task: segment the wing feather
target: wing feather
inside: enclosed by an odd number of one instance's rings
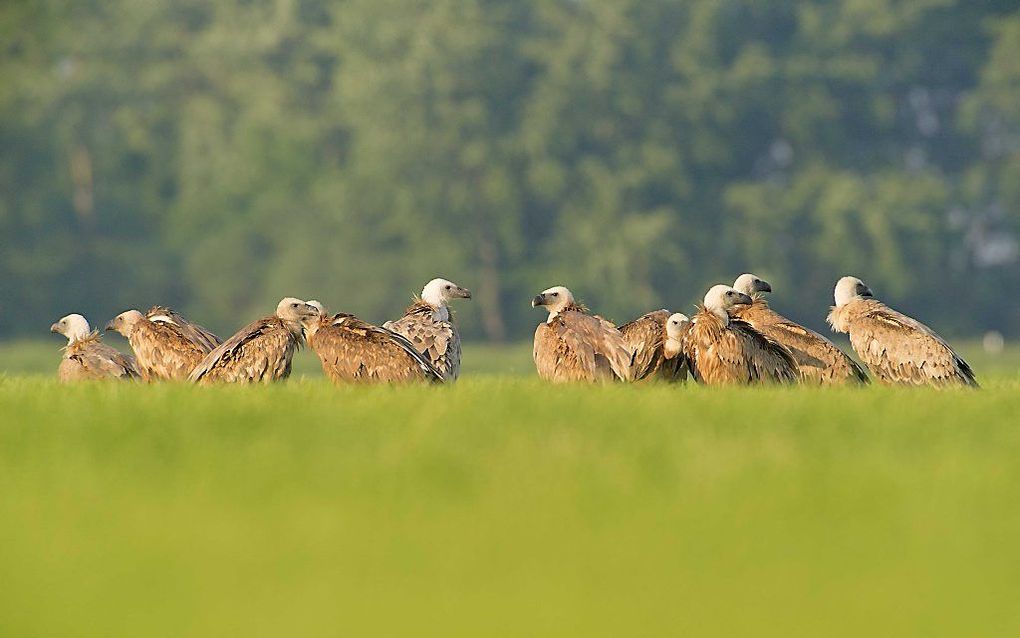
[[[926,325],[873,299],[857,299],[840,309],[841,317],[849,331],[851,342],[855,350],[876,376],[886,383],[914,385],[945,385],[956,384],[978,386],[973,370],[942,338]]]
[[[734,317],[746,322],[759,332],[771,339],[787,347],[796,361],[803,381],[820,384],[839,384],[848,382],[867,383],[868,377],[863,368],[828,339],[819,334],[788,319],[772,310],[764,299],[757,298],[752,305],[739,307]]]
[[[221,344],[223,340],[210,331],[196,323],[190,321],[172,309],[164,306],[154,306],[146,312],[146,318],[155,323],[164,323],[174,327],[181,336],[197,346],[206,354]]]
[[[420,300],[411,305],[400,319],[386,322],[383,327],[406,338],[418,352],[426,356],[434,367],[442,372],[446,381],[456,380],[459,374],[462,352],[459,331],[452,317],[445,321],[436,318],[436,309]]]
[[[573,381],[632,380],[632,355],[621,333],[607,320],[578,311],[570,310],[558,314],[551,322],[540,324],[536,330],[533,355],[539,375],[543,378],[554,382]]]
[[[209,353],[189,375],[189,381],[196,382],[222,381],[227,382],[269,382],[287,378],[290,373],[293,354],[300,344],[299,338],[293,333],[274,315],[253,321]]]
[[[420,380],[439,382],[444,380],[442,372],[435,368],[427,356],[418,351],[407,338],[388,329],[369,324],[352,315],[339,314],[327,319],[309,339],[309,343],[319,358],[325,373],[335,382],[384,382],[393,383]]]

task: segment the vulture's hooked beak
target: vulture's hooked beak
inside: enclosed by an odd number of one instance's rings
[[[471,291],[465,288],[458,288],[457,295],[459,298],[470,299],[473,297]]]
[[[545,305],[544,295],[539,294],[535,296],[532,300],[531,304],[533,308]]]
[[[765,281],[761,281],[758,287],[758,292],[765,292],[772,293],[772,288],[769,282]]]
[[[50,327],[50,332],[53,333],[59,333],[60,331],[59,327],[59,323],[53,323]]]
[[[861,286],[861,290],[859,290],[859,295],[863,297],[873,297],[873,294],[870,288],[866,286]]]
[[[104,331],[116,330],[115,329],[115,319],[112,319],[106,323],[104,327]]]
[[[744,293],[738,293],[737,299],[735,303],[739,305],[749,305],[753,303],[752,298],[748,295]]]

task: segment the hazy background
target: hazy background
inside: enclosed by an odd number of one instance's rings
[[[475,301],[459,305],[469,339],[525,339],[541,316],[527,303],[536,290],[567,283],[589,305],[619,322],[657,306],[688,310],[709,285],[751,270],[773,281],[776,308],[815,327],[822,327],[835,279],[848,272],[864,277],[880,297],[954,336],[1020,332],[1020,3],[925,0],[730,1],[726,0],[437,0],[426,2],[374,0],[116,0],[4,1],[0,5],[0,338],[43,335],[54,318],[78,310],[100,324],[125,308],[170,303],[223,335],[268,310],[285,294],[317,299],[375,322],[395,316],[426,280],[439,273],[476,291]]]

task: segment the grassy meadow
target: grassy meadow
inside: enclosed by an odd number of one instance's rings
[[[526,348],[465,348],[465,377],[453,387],[337,388],[314,376],[314,357],[301,353],[296,378],[280,386],[203,388],[181,385],[101,384],[61,387],[52,380],[58,346],[46,343],[46,367],[28,343],[0,348],[0,437],[0,636],[279,636],[283,635],[592,636],[668,635],[897,636],[1016,635],[1020,630],[1014,599],[1020,592],[1020,379],[1017,352],[973,362],[985,387],[979,391],[778,388],[718,390],[691,386],[549,387],[531,377]]]

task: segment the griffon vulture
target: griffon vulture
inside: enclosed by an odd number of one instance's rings
[[[695,379],[708,385],[775,383],[792,383],[799,379],[797,364],[789,350],[777,342],[757,331],[745,322],[731,318],[735,306],[748,305],[753,301],[749,296],[725,285],[716,285],[707,292],[702,305],[682,339],[683,347]]]
[[[98,331],[92,331],[86,319],[81,314],[69,314],[50,326],[50,331],[65,336],[68,341],[58,372],[59,381],[65,382],[106,379],[130,379],[137,378],[139,374],[133,357],[121,353],[113,348],[102,343]]]
[[[407,338],[419,352],[426,356],[434,366],[442,372],[446,381],[456,380],[459,375],[461,356],[461,342],[458,329],[448,305],[450,300],[458,298],[471,299],[471,291],[444,279],[438,278],[430,281],[423,289],[420,297],[411,304],[400,319],[386,322],[383,327]]]
[[[535,333],[533,355],[538,375],[543,379],[554,382],[585,381],[589,382],[618,380],[629,381],[633,379],[632,354],[622,334],[613,324],[600,317],[589,314],[585,307],[576,303],[570,291],[561,285],[543,291],[532,300],[532,307],[545,307],[549,313],[548,320],[538,326]]]
[[[336,383],[374,382],[395,383],[419,381],[444,382],[443,374],[433,366],[426,356],[419,352],[407,338],[390,330],[367,323],[353,315],[340,313],[328,317],[319,301],[306,302],[319,311],[319,315],[305,322],[306,341],[319,358],[325,375]]]
[[[195,382],[269,383],[287,378],[290,374],[293,355],[303,341],[303,323],[319,316],[319,311],[301,300],[293,298],[285,298],[278,304],[275,314],[256,320],[243,328],[228,340],[211,351],[190,374],[188,380]]]
[[[973,370],[943,339],[927,326],[914,319],[896,311],[874,299],[871,290],[858,278],[848,276],[840,279],[836,285],[834,293],[835,306],[828,316],[828,322],[836,332],[848,333],[853,348],[874,375],[886,384],[923,385],[943,386],[956,384],[977,387]]]
[[[833,343],[821,335],[788,319],[772,310],[762,293],[772,291],[771,284],[752,274],[743,274],[734,281],[733,288],[752,297],[752,304],[735,306],[731,312],[732,317],[748,323],[756,330],[787,347],[797,362],[802,381],[812,384],[831,385],[849,383],[868,383],[868,376],[858,363],[849,357]]]
[[[634,380],[657,379],[672,382],[687,380],[686,358],[680,354],[679,334],[685,325],[689,324],[687,317],[678,313],[674,315],[664,309],[648,313],[639,318],[620,326],[619,330],[632,354],[632,375]],[[669,334],[672,328],[675,337],[671,339]]]
[[[155,305],[144,315],[137,310],[128,310],[118,315],[106,325],[106,329],[118,332],[127,339],[134,352],[142,378],[147,381],[162,380],[186,380],[189,374],[202,360],[205,356],[221,343],[220,339],[202,327],[188,321],[171,309]]]

